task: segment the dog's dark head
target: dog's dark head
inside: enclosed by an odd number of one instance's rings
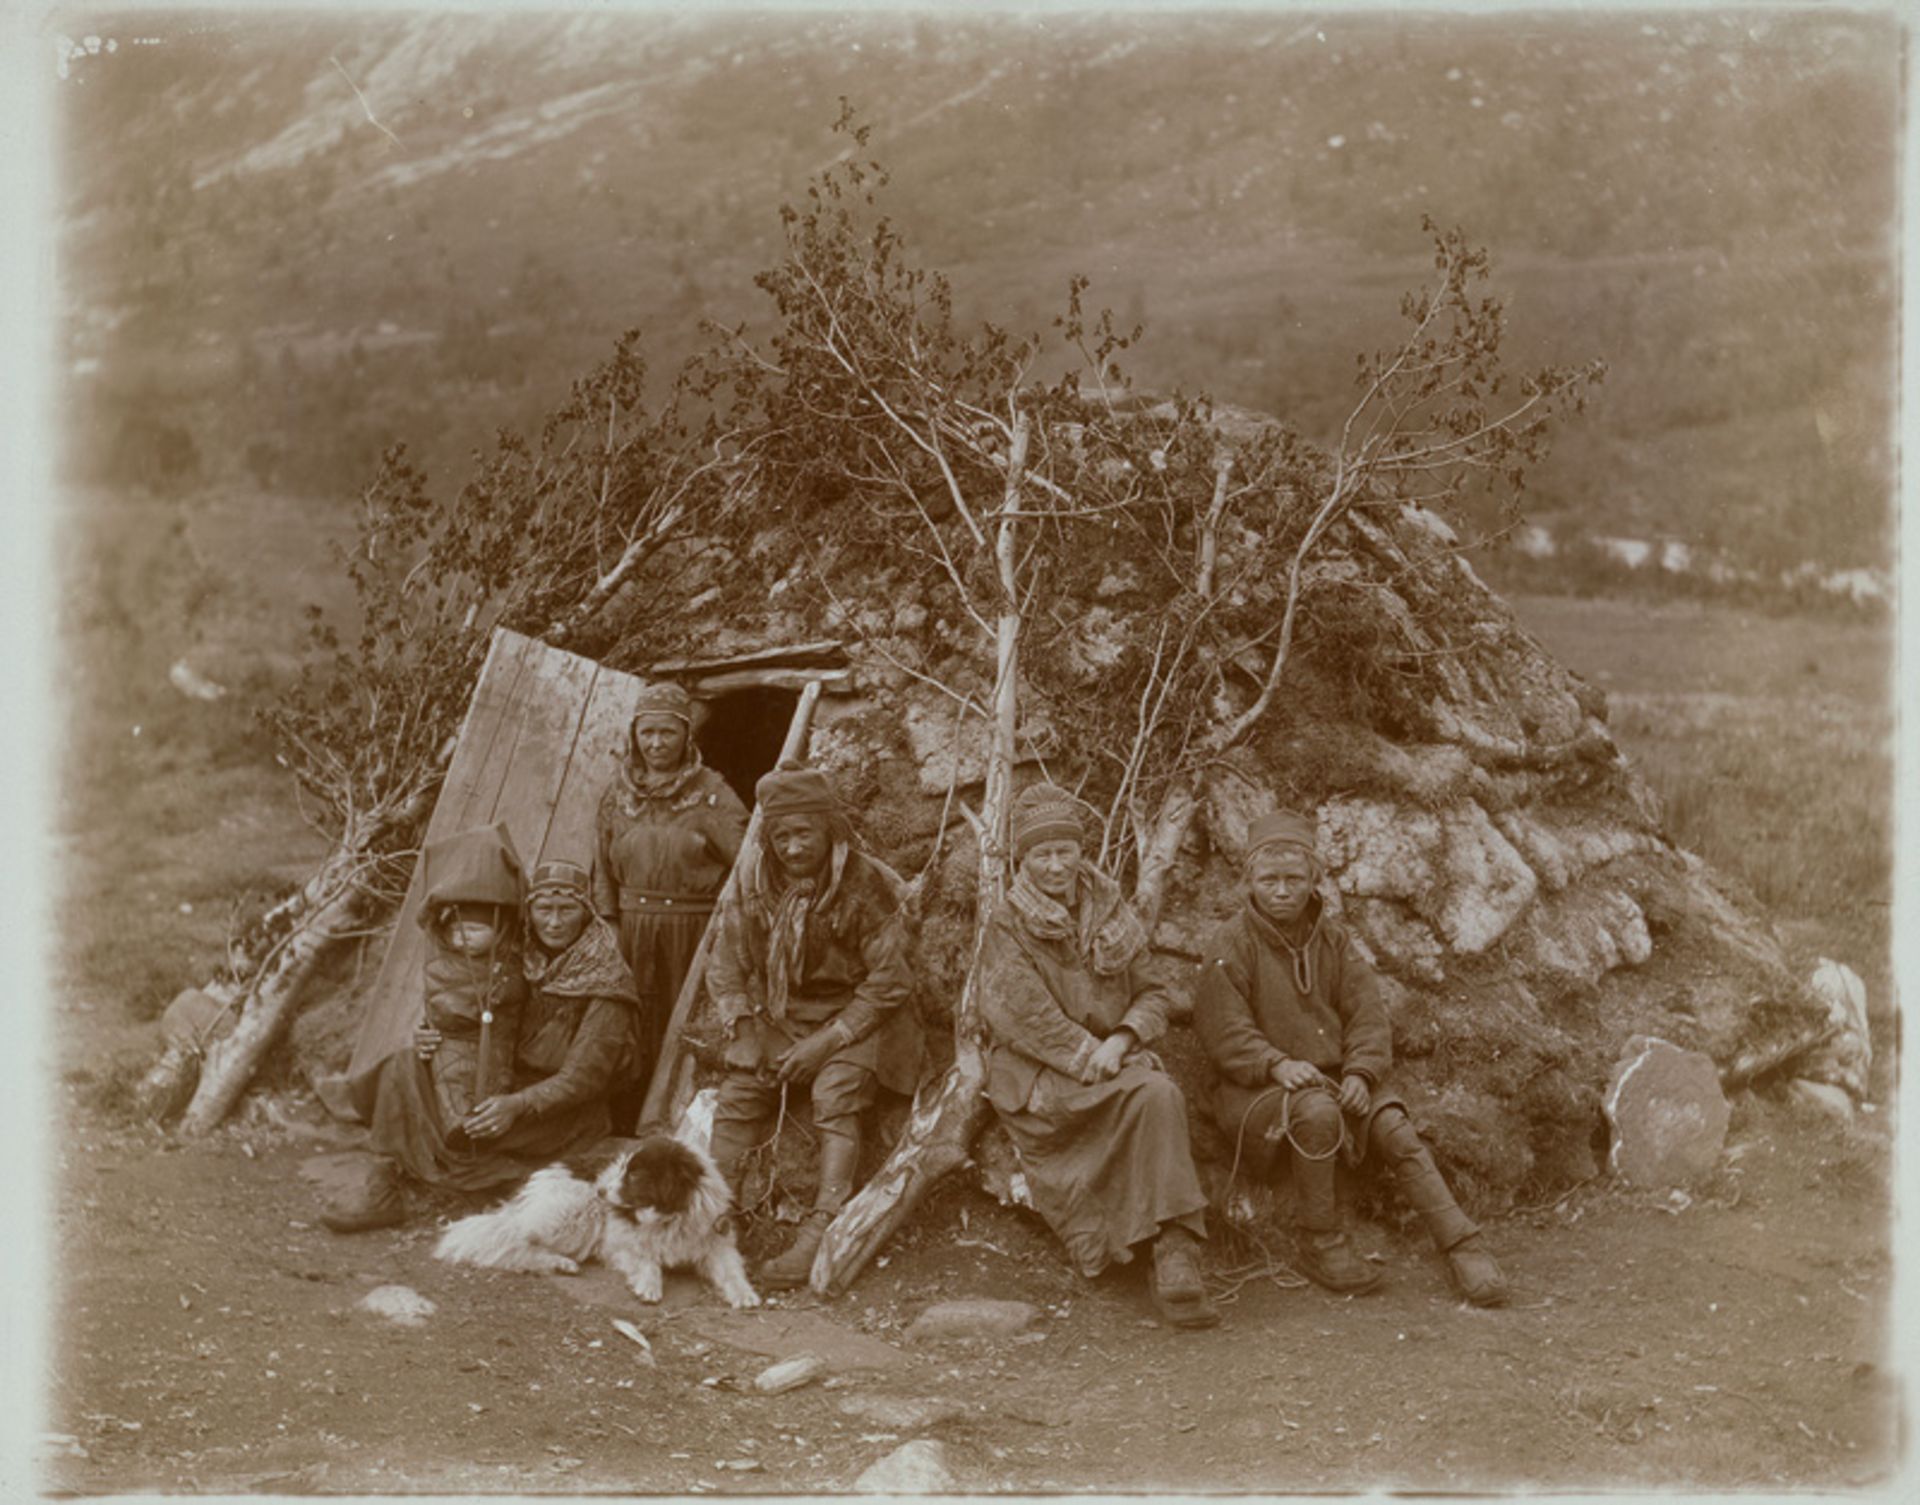
[[[630,1214],[649,1211],[664,1218],[686,1212],[705,1175],[706,1167],[698,1155],[679,1141],[661,1134],[645,1139],[636,1147],[611,1163],[597,1180],[596,1189],[607,1202]]]

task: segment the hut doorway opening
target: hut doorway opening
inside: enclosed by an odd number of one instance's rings
[[[720,694],[707,702],[707,714],[695,737],[705,762],[719,772],[748,808],[753,808],[755,782],[776,765],[799,698],[799,691],[771,686],[752,686]]]

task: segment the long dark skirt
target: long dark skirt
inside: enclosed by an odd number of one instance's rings
[[[628,912],[620,915],[619,946],[633,973],[640,1001],[634,1069],[630,1079],[614,1087],[615,1117],[619,1122],[623,1105],[629,1112],[620,1127],[629,1128],[631,1116],[637,1113],[658,1060],[667,1024],[710,916],[710,910],[668,915],[652,912]]]
[[[369,1149],[394,1158],[408,1174],[429,1185],[454,1190],[483,1191],[516,1181],[556,1159],[591,1146],[609,1134],[609,1114],[604,1099],[518,1121],[508,1135],[479,1144],[458,1137],[451,1143],[427,1064],[408,1051],[391,1056],[380,1066],[369,1134]]]
[[[1025,1111],[996,1110],[1018,1150],[1035,1208],[1055,1232],[1082,1273],[1092,1277],[1110,1264],[1130,1260],[1132,1246],[1156,1235],[1164,1224],[1178,1223],[1203,1238],[1205,1197],[1192,1161],[1184,1096],[1168,1075],[1137,1062],[1108,1081],[1087,1086],[1051,1070],[1042,1071]]]

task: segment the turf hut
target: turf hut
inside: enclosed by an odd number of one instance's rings
[[[783,527],[757,532],[693,634],[706,654],[838,634],[847,668],[815,716],[808,755],[835,774],[867,843],[914,883],[920,912],[921,1010],[947,1075],[930,1078],[899,1149],[837,1226],[815,1284],[840,1285],[934,1177],[971,1159],[1004,1194],[1009,1148],[983,1123],[967,986],[978,894],[992,884],[1006,789],[1041,775],[1079,790],[1106,822],[1098,855],[1155,913],[1154,947],[1176,978],[1191,975],[1206,930],[1236,907],[1247,822],[1277,805],[1312,813],[1329,871],[1323,892],[1390,982],[1396,1051],[1442,1165],[1470,1207],[1487,1214],[1567,1188],[1605,1165],[1604,1089],[1631,1036],[1652,1035],[1711,1055],[1728,1087],[1788,1068],[1829,1034],[1827,1007],[1805,987],[1768,923],[1663,834],[1658,803],[1609,735],[1603,695],[1557,664],[1477,575],[1438,515],[1410,502],[1371,498],[1343,514],[1293,568],[1304,525],[1266,497],[1252,519],[1235,516],[1233,478],[1288,448],[1286,432],[1254,414],[1206,414],[1208,494],[1188,516],[1202,528],[1219,495],[1214,534],[1151,548],[1136,533],[1081,519],[1022,623],[1011,737],[1005,737],[993,637],[957,605],[943,564],[850,537],[791,549]],[[1185,419],[1173,404],[1136,404],[1126,416],[1148,474]],[[1166,1054],[1198,1106],[1204,1073],[1195,1041],[1179,1028]],[[1230,1152],[1195,1108],[1195,1145],[1223,1169]],[[1211,613],[1193,590],[1208,553],[1216,592]],[[1292,613],[1294,638],[1275,676],[1276,627]]]
[[[372,595],[375,658],[346,663],[360,684],[293,722],[295,751],[325,734],[350,781],[314,757],[296,765],[343,813],[343,871],[403,871],[436,782],[443,804],[463,787],[434,760],[464,713],[496,626],[566,652],[575,677],[680,676],[706,698],[705,755],[744,785],[784,734],[802,678],[832,672],[808,733],[810,760],[833,772],[867,843],[915,885],[923,1014],[938,1055],[891,1155],[831,1229],[813,1273],[817,1289],[842,1289],[936,1180],[976,1159],[992,1166],[970,965],[981,918],[1004,888],[1008,804],[1019,782],[1040,774],[1079,791],[1101,822],[1091,856],[1133,892],[1168,968],[1191,967],[1208,926],[1233,909],[1247,822],[1277,804],[1313,814],[1329,869],[1325,895],[1392,981],[1396,1049],[1444,1168],[1470,1206],[1488,1213],[1592,1175],[1607,1141],[1601,1095],[1628,1039],[1648,1034],[1709,1054],[1727,1085],[1797,1068],[1834,1028],[1763,917],[1663,835],[1659,806],[1610,737],[1602,695],[1557,665],[1477,576],[1453,526],[1506,518],[1527,469],[1600,376],[1597,368],[1504,369],[1499,301],[1480,294],[1488,259],[1454,233],[1433,233],[1434,277],[1404,299],[1401,337],[1360,359],[1351,411],[1323,444],[1256,413],[1131,395],[1116,362],[1134,337],[1084,310],[1076,280],[1052,342],[958,327],[945,280],[910,263],[896,230],[872,210],[875,173],[855,143],[783,217],[784,255],[757,280],[773,306],[769,336],[732,330],[651,409],[632,342],[578,387],[535,444],[506,440],[448,511],[436,511],[404,464],[386,479]],[[343,712],[375,704],[414,717],[375,756]],[[1198,1099],[1198,1052],[1176,1029],[1170,1062]]]

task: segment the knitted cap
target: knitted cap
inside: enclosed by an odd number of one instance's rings
[[[1034,846],[1047,841],[1068,840],[1085,844],[1081,802],[1067,791],[1049,783],[1041,783],[1024,788],[1014,800],[1010,821],[1015,865],[1019,864]]]
[[[535,868],[528,883],[527,892],[529,900],[542,894],[562,894],[590,907],[590,876],[587,870],[570,861],[556,860],[543,863]]]
[[[676,683],[662,682],[645,685],[637,696],[632,722],[636,723],[646,715],[665,714],[678,718],[690,727],[693,719],[693,701],[688,691]]]
[[[1249,825],[1247,837],[1247,858],[1249,863],[1255,854],[1266,848],[1291,846],[1301,849],[1311,856],[1315,852],[1316,828],[1311,820],[1294,812],[1274,811],[1257,817]]]
[[[840,807],[826,774],[813,768],[777,768],[762,776],[756,785],[756,802],[767,820],[791,814],[832,814]]]

